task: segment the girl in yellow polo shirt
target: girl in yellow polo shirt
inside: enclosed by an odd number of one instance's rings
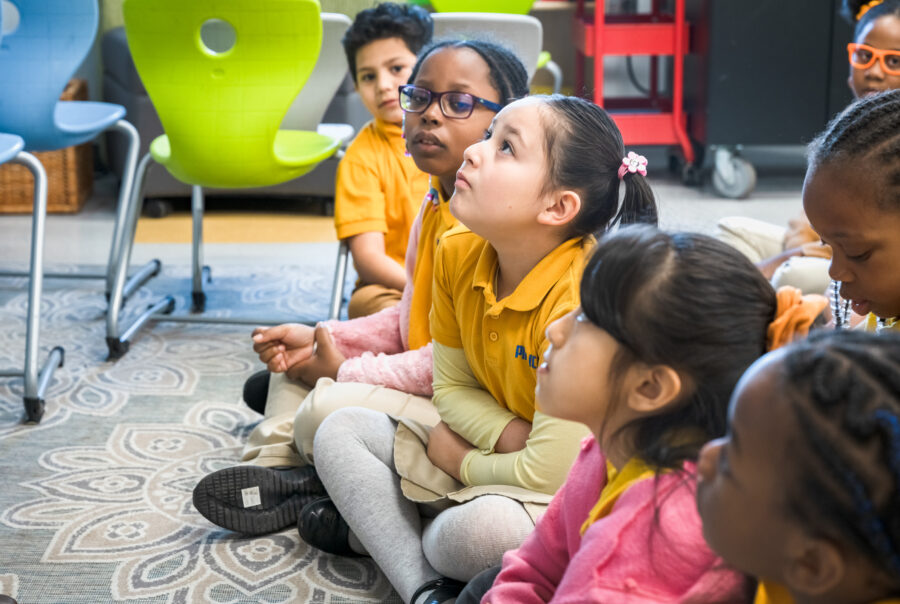
[[[578,306],[578,283],[594,236],[616,223],[657,222],[655,199],[645,180],[646,160],[626,153],[618,129],[603,109],[580,98],[531,97],[511,104],[498,114],[482,141],[466,149],[449,208],[465,227],[446,232],[435,257],[431,326],[434,362],[434,401],[443,421],[432,429],[363,409],[343,409],[328,417],[315,435],[314,454],[321,479],[331,498],[312,502],[303,509],[298,525],[303,540],[329,552],[371,554],[405,602],[440,602],[457,594],[461,586],[446,577],[464,581],[499,561],[504,551],[519,544],[533,528],[534,518],[564,481],[587,427],[547,416],[535,408],[534,391],[540,358],[547,346],[546,326]]]
[[[892,334],[877,335],[856,331],[822,332],[802,342],[765,356],[744,374],[732,398],[727,437],[709,443],[700,454],[697,501],[707,543],[736,568],[760,578],[755,604],[831,603],[900,604],[900,336]]]

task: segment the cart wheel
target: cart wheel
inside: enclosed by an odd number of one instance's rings
[[[149,198],[144,201],[143,208],[143,215],[153,218],[163,218],[172,213],[174,209],[171,201],[161,199]]]
[[[715,191],[721,196],[733,199],[742,199],[747,197],[755,187],[757,178],[755,169],[750,162],[739,156],[731,155],[727,160],[721,161],[717,158],[712,171],[712,185]]]
[[[682,181],[685,186],[694,187],[700,186],[703,181],[703,171],[697,164],[684,164],[681,169],[681,175]]]

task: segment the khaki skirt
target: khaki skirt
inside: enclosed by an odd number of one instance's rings
[[[450,507],[466,502],[483,495],[500,495],[520,502],[534,522],[546,509],[554,495],[538,492],[514,486],[500,485],[465,486],[447,473],[432,464],[427,455],[427,447],[431,426],[405,418],[392,417],[397,424],[394,442],[394,463],[398,474],[401,478],[401,488],[405,497],[436,514]]]

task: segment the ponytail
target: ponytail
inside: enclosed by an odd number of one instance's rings
[[[545,191],[568,189],[578,192],[582,201],[582,209],[573,221],[570,236],[574,237],[606,231],[617,223],[627,224],[638,223],[657,224],[658,216],[654,194],[641,173],[627,173],[624,178],[619,175],[625,153],[621,133],[605,110],[582,98],[553,95],[538,97],[549,115],[543,116],[546,150],[549,166]],[[619,205],[619,190],[623,179],[625,188],[624,200]]]
[[[623,225],[644,223],[656,225],[658,221],[658,214],[654,194],[649,184],[644,176],[638,173],[626,175],[624,179],[625,191],[623,201],[613,222]]]

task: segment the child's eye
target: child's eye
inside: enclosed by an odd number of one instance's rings
[[[391,72],[397,74],[403,72],[405,69],[405,67],[401,65],[395,65],[390,67]]]
[[[848,254],[847,256],[848,260],[859,262],[867,260],[871,254],[871,251],[867,251],[861,254],[853,255]]]
[[[508,140],[503,140],[500,144],[499,148],[500,152],[507,154],[514,155],[514,151]]]
[[[374,74],[366,73],[368,74],[363,74],[358,77],[360,78],[358,78],[360,82],[368,82],[374,80]]]
[[[487,128],[484,132],[483,136],[483,140],[488,140],[491,138],[492,134],[492,130]]]

